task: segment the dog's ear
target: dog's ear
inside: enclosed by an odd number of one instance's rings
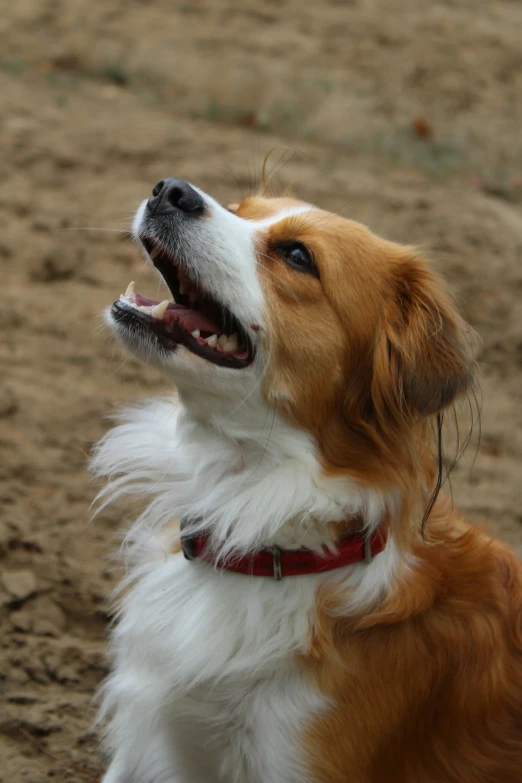
[[[393,411],[399,416],[422,417],[439,412],[468,390],[473,380],[471,357],[466,347],[467,327],[454,308],[441,280],[413,252],[406,251],[393,265],[391,295],[376,346],[372,394],[375,407],[388,415]]]

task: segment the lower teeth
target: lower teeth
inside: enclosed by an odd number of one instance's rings
[[[206,338],[201,338],[201,332],[198,328],[190,333],[193,338],[198,339],[202,339],[204,344],[211,348],[229,353],[238,351],[239,345],[238,333],[236,332],[230,335],[222,334],[218,337],[218,334],[213,334]],[[131,306],[136,310],[162,321],[170,303],[169,300],[164,300],[156,305],[140,306],[134,302],[129,300],[130,296],[135,293],[135,285],[132,281],[127,288],[125,294],[120,296],[120,300]],[[192,295],[188,298],[196,300],[198,296]]]

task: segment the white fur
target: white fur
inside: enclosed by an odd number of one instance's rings
[[[307,721],[329,705],[296,661],[298,653],[306,654],[313,630],[315,596],[319,586],[330,582],[346,592],[346,611],[364,608],[387,589],[398,565],[393,540],[371,564],[359,564],[332,572],[276,580],[236,574],[171,552],[177,534],[169,532],[172,519],[191,518],[195,529],[205,526],[224,559],[233,550],[247,551],[268,546],[321,548],[333,546],[326,523],[358,516],[369,534],[398,501],[346,479],[327,477],[322,470],[312,438],[284,421],[262,397],[260,389],[266,359],[258,342],[258,363],[241,372],[217,367],[183,349],[175,352],[167,364],[178,385],[180,400],[156,401],[127,411],[98,446],[92,465],[96,474],[110,478],[100,497],[103,505],[129,494],[142,510],[126,537],[127,571],[118,619],[112,638],[113,672],[104,686],[101,716],[109,719],[108,748],[112,761],[103,783],[299,783],[307,780],[307,756],[301,740]],[[254,226],[233,216],[204,194],[213,211],[205,226],[188,238],[195,275],[248,326],[250,318],[263,325],[265,309],[256,272],[253,236],[267,224],[265,220]],[[137,231],[143,216],[143,207],[135,225]],[[286,211],[268,222],[288,216]]]
[[[278,419],[267,444],[246,438],[240,442],[233,427],[231,439],[193,420],[179,404],[160,400],[127,412],[98,448],[93,465],[97,473],[113,476],[102,495],[106,502],[126,492],[149,502],[128,535],[130,589],[121,603],[120,618],[113,635],[114,673],[105,685],[103,715],[113,715],[108,740],[121,774],[106,781],[153,783],[161,781],[234,781],[251,783],[304,781],[305,757],[295,751],[294,737],[302,730],[306,719],[325,705],[320,696],[292,662],[294,654],[306,652],[311,633],[315,592],[320,583],[341,582],[351,607],[359,609],[379,596],[389,583],[397,565],[393,543],[369,565],[359,564],[329,574],[287,578],[281,582],[220,571],[206,564],[186,561],[181,554],[169,554],[170,541],[161,533],[174,517],[202,515],[222,545],[249,549],[277,542],[286,547],[330,544],[324,534],[324,522],[362,513],[369,528],[374,528],[384,511],[384,499],[343,480],[323,478],[309,438]],[[172,757],[173,737],[186,752],[186,732],[199,738],[192,754]],[[143,760],[153,747],[152,759]],[[230,540],[223,539],[228,528]]]
[[[146,361],[158,361],[176,383],[180,394],[185,403],[199,390],[207,401],[211,397],[215,405],[228,405],[231,400],[244,399],[249,392],[260,384],[264,362],[261,336],[270,329],[259,279],[260,272],[256,252],[256,241],[272,225],[284,219],[314,212],[314,206],[306,204],[282,209],[276,214],[261,220],[245,220],[231,213],[206,193],[196,188],[205,201],[209,214],[199,221],[180,226],[177,246],[191,275],[201,287],[227,306],[241,323],[256,348],[256,362],[239,373],[233,369],[218,368],[181,346],[170,356],[160,355],[156,357],[148,343],[130,345],[130,349]],[[147,201],[143,201],[137,211],[132,227],[134,237],[141,247],[145,260],[150,261],[148,254],[140,239]],[[113,326],[110,310],[106,312],[106,323]],[[251,329],[254,322],[260,331]]]
[[[368,488],[363,489],[349,479],[327,477],[323,474],[310,436],[286,423],[277,413],[269,412],[271,421],[257,422],[251,408],[233,420],[214,416],[211,424],[197,420],[185,408],[172,402],[159,400],[122,413],[120,422],[99,445],[93,464],[94,471],[104,475],[123,474],[114,479],[101,491],[99,498],[110,501],[125,493],[155,498],[138,519],[131,535],[143,529],[159,530],[174,518],[202,519],[201,525],[210,531],[216,545],[226,554],[230,549],[245,551],[277,544],[286,548],[304,546],[318,550],[327,543],[325,523],[360,516],[371,533],[386,512],[384,497]],[[251,430],[246,430],[249,419]]]

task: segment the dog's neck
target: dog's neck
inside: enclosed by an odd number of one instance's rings
[[[250,431],[243,416],[227,419],[220,415],[197,416],[188,408],[169,401],[155,401],[142,408],[132,410],[121,424],[108,433],[95,458],[94,467],[99,474],[120,476],[110,482],[103,494],[107,502],[124,494],[148,496],[149,504],[135,523],[134,533],[161,529],[175,518],[191,518],[211,532],[214,543],[225,553],[230,550],[248,551],[274,545],[284,548],[306,547],[315,550],[331,545],[339,534],[339,527],[331,524],[351,520],[357,529],[375,530],[390,509],[393,499],[345,478],[328,477],[322,469],[312,441],[306,433],[289,425],[273,411],[263,414],[250,410]]]

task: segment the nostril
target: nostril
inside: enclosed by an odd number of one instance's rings
[[[165,187],[163,200],[168,202],[172,207],[185,213],[203,213],[205,206],[203,199],[197,191],[188,183],[182,180],[175,180],[165,181]]]
[[[155,197],[159,195],[163,188],[165,184],[163,180],[162,180],[155,185],[152,191],[153,196]]]
[[[152,197],[147,201],[149,210],[155,216],[179,214],[181,212],[188,214],[199,215],[204,213],[205,207],[205,202],[203,198],[190,184],[183,180],[171,178],[166,178],[155,185],[152,191]]]
[[[182,188],[178,186],[174,186],[169,189],[167,193],[167,198],[171,205],[175,207],[180,207],[180,202],[184,194]]]

